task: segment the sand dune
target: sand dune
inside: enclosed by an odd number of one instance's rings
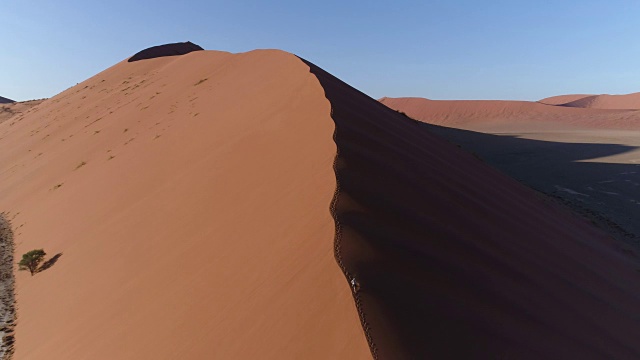
[[[584,98],[589,97],[594,95],[586,94],[571,94],[569,95],[563,95],[550,97],[537,101],[540,103],[551,105],[562,105]]]
[[[6,165],[0,174],[0,198],[14,228],[17,255],[39,246],[60,257],[52,267],[32,277],[20,271],[15,279],[18,310],[15,359],[365,359],[466,358],[476,359],[529,358],[631,359],[640,357],[640,286],[635,263],[621,253],[608,236],[437,136],[418,124],[361,93],[308,62],[281,51],[256,51],[240,54],[198,51],[183,55],[121,63],[39,105],[12,125],[0,123],[0,161]]]
[[[538,130],[541,126],[553,128],[599,128],[622,129],[640,129],[640,111],[628,110],[594,109],[587,109],[548,105],[535,102],[517,101],[490,101],[480,100],[476,101],[460,100],[429,100],[421,98],[389,98],[385,97],[379,101],[392,108],[405,113],[409,116],[432,124],[477,130],[488,129],[494,130],[498,127],[507,130],[514,127],[520,129],[529,125]]]

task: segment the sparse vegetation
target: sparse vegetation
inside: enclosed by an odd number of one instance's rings
[[[32,276],[36,273],[38,268],[43,261],[46,254],[43,249],[35,249],[23,254],[22,258],[18,264],[19,266],[19,270],[29,270]]]

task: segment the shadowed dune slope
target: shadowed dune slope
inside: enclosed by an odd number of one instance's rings
[[[15,101],[12,100],[7,98],[1,97],[0,98],[0,103],[11,103]]]
[[[595,109],[587,109],[548,105],[535,102],[518,101],[468,100],[430,100],[422,98],[385,98],[379,100],[385,105],[395,110],[404,112],[411,117],[432,124],[471,129],[480,129],[488,126],[495,130],[497,126],[515,126],[520,129],[526,124],[551,126],[556,128],[567,127],[571,128],[578,127],[624,129],[640,129],[640,111],[631,110]]]
[[[606,235],[553,203],[544,201],[532,191],[429,132],[426,128],[360,93],[315,66],[310,67],[319,79],[332,106],[338,150],[336,169],[339,190],[335,204],[335,216],[339,227],[340,253],[345,272],[359,284],[358,299],[364,314],[366,327],[378,359],[635,359],[640,357],[640,276],[637,271],[638,265],[619,253],[614,242]]]
[[[317,79],[297,57],[280,51],[254,51],[238,55],[211,51],[197,51],[184,55],[121,63],[48,100],[14,121],[0,124],[0,205],[14,224],[17,256],[35,248],[44,248],[50,256],[64,253],[50,268],[33,276],[21,271],[15,275],[18,316],[15,359],[363,359],[372,358],[353,301],[351,290],[334,259],[335,226],[329,208],[335,190],[333,125],[330,106]]]

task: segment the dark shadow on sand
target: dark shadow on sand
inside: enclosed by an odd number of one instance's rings
[[[640,217],[634,216],[640,208],[640,164],[624,164],[600,162],[584,162],[584,160],[596,159],[625,153],[637,149],[637,147],[617,144],[589,143],[568,143],[525,139],[510,135],[495,135],[422,123],[423,127],[473,153],[494,167],[533,188],[560,200],[619,239],[635,245],[640,244]]]
[[[44,262],[37,270],[36,272],[38,273],[46,270],[50,268],[56,264],[59,259],[63,254],[64,253],[59,253]]]
[[[640,358],[640,315],[640,283],[635,263],[615,252],[613,241],[581,219],[548,202],[538,201],[534,192],[479,162],[467,153],[438,138],[428,126],[410,120],[349,86],[311,63],[306,62],[322,86],[331,105],[331,115],[336,127],[334,138],[337,148],[334,168],[338,187],[330,210],[336,222],[335,255],[347,281],[356,283],[354,298],[374,359],[571,359]],[[632,168],[624,165],[576,163],[578,159],[620,153],[631,149],[616,145],[552,145],[540,161],[540,151],[529,152],[526,146],[544,146],[515,138],[481,137],[489,143],[507,141],[514,146],[514,159],[529,158],[548,173],[574,177],[577,172],[596,181],[602,172],[623,172]]]

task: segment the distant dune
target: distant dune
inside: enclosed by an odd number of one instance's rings
[[[541,103],[553,105],[559,105],[569,107],[603,109],[640,109],[640,93],[631,93],[633,94],[617,95],[610,95],[606,94],[600,95],[565,95],[548,98],[538,101]]]
[[[9,103],[15,102],[12,100],[7,98],[1,97],[0,98],[0,104]]]
[[[561,106],[553,106],[535,102],[518,101],[468,100],[430,100],[422,98],[392,98],[384,97],[380,102],[394,109],[404,112],[409,116],[433,124],[471,129],[494,128],[501,125],[506,129],[515,126],[520,128],[524,125],[530,124],[536,127],[543,125],[551,127],[578,127],[628,129],[640,129],[640,112],[631,110],[591,109],[585,109]]]
[[[540,103],[551,105],[562,105],[587,97],[594,96],[589,94],[572,94],[570,95],[563,95],[550,97],[537,101]]]
[[[120,63],[37,106],[28,113],[0,124],[0,200],[14,228],[17,255],[43,246],[51,256],[61,254],[53,266],[35,276],[19,272],[16,277],[17,317],[15,359],[369,359],[458,358],[462,359],[527,358],[631,359],[640,357],[640,288],[636,263],[620,253],[607,235],[419,125],[358,91],[310,63],[282,51],[266,50],[237,54],[209,51]]]

